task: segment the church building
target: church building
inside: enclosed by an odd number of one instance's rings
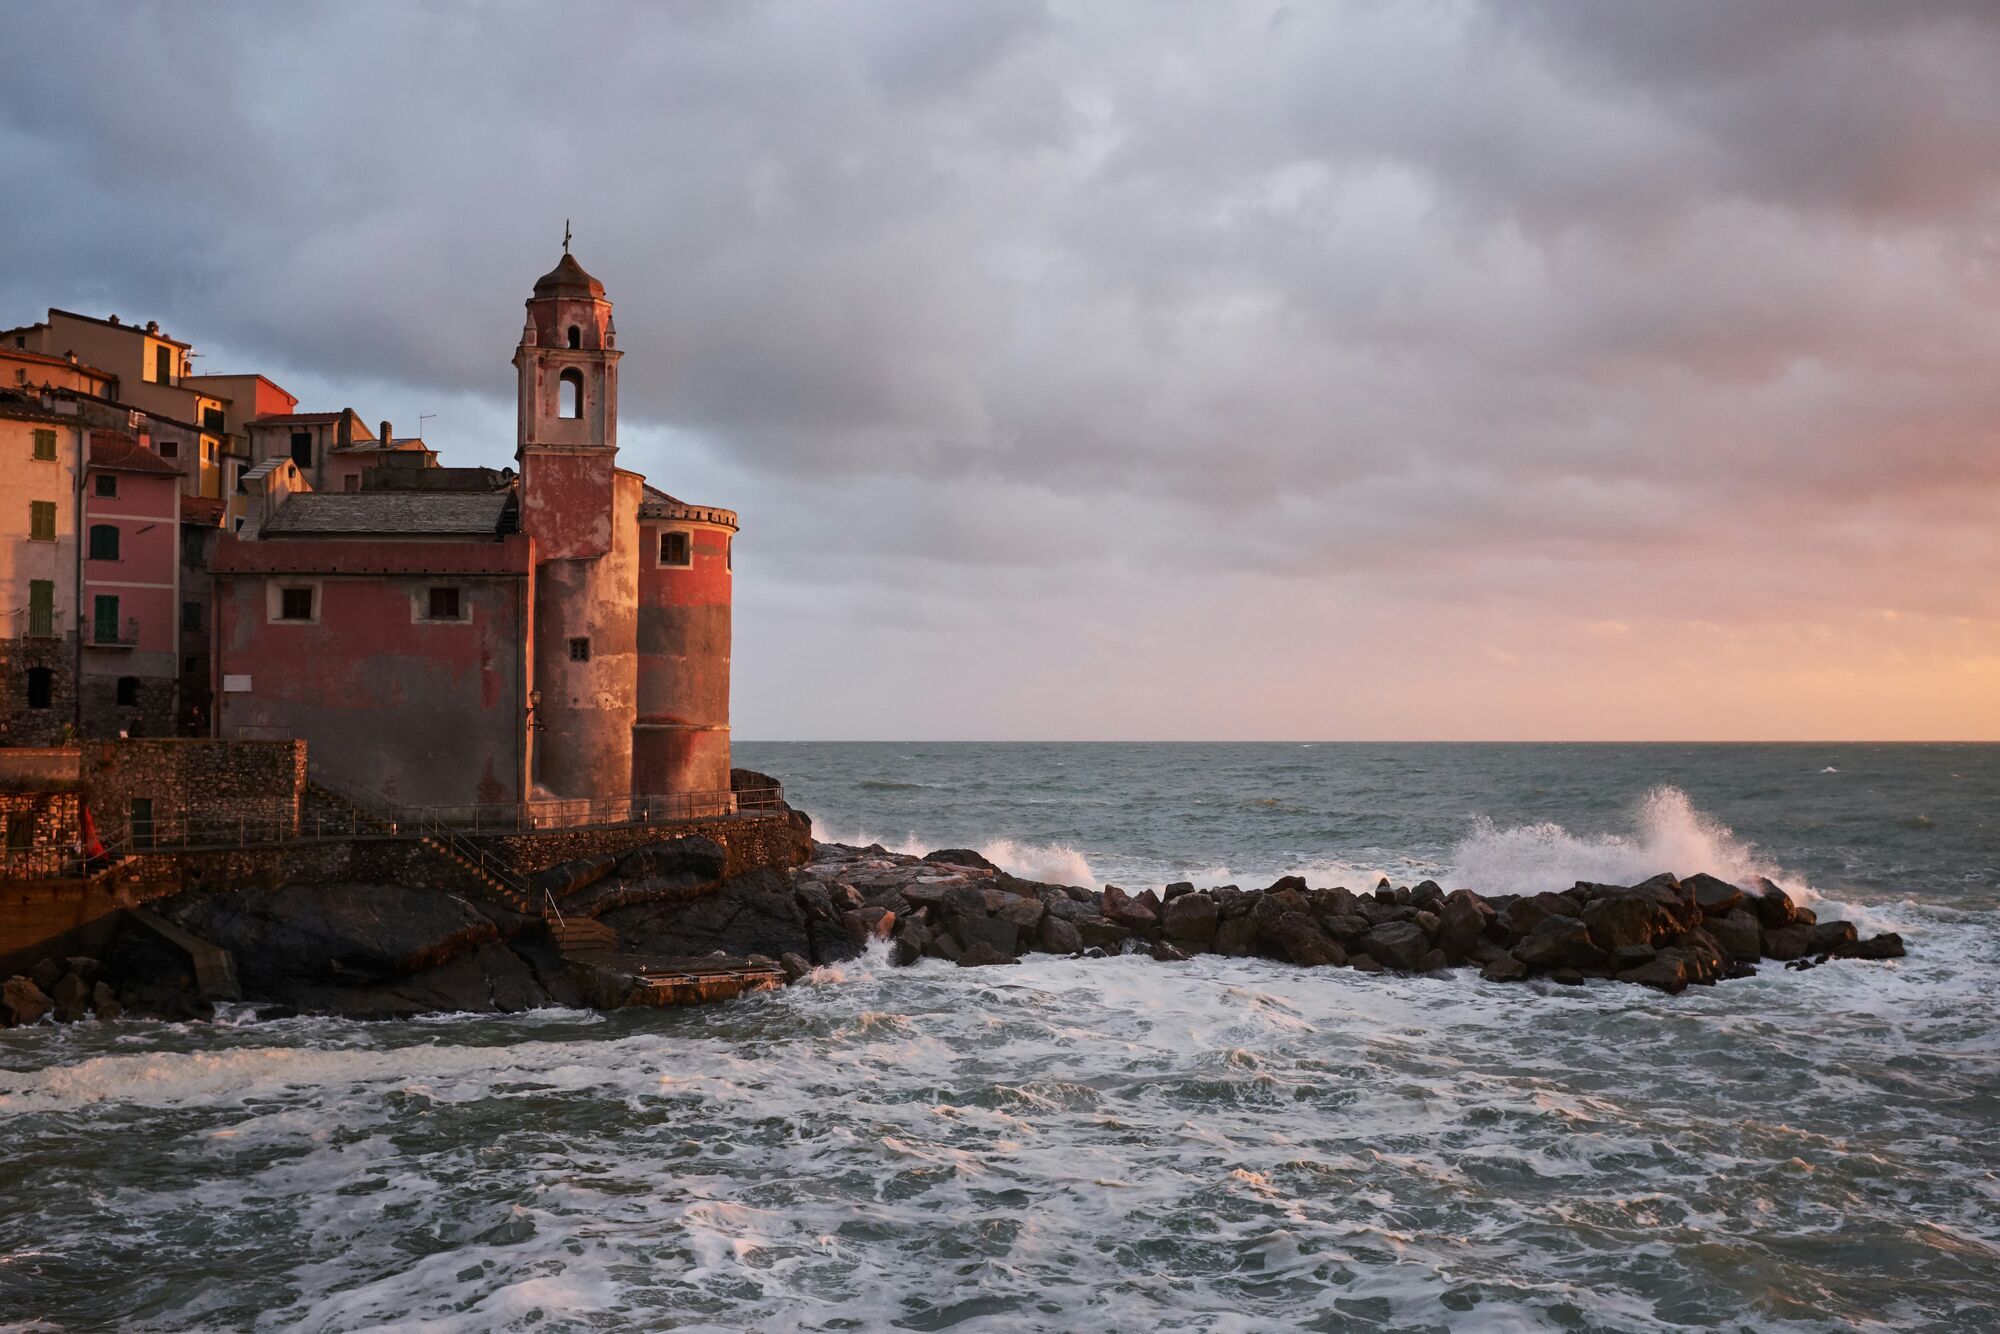
[[[240,533],[222,536],[213,557],[215,733],[224,738],[302,737],[322,775],[407,805],[508,805],[549,799],[589,804],[594,818],[632,799],[671,798],[698,814],[729,810],[729,690],[734,512],[678,500],[617,463],[618,349],[611,301],[566,248],[558,265],[535,283],[513,363],[517,373],[516,469],[404,467],[388,456],[339,490],[319,490],[292,457],[271,457],[245,476],[249,513]]]

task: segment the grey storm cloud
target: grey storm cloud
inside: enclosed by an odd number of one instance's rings
[[[753,645],[808,621],[900,618],[966,642],[951,679],[975,691],[984,639],[1085,617],[1130,617],[1130,643],[1192,620],[1214,600],[1297,616],[1328,655],[1365,610],[1386,628],[1509,608],[1599,622],[1632,606],[1707,624],[1907,611],[1986,627],[2000,610],[2000,9],[1986,3],[1775,0],[1647,5],[1525,0],[1306,4],[854,3],[455,5],[23,5],[0,46],[0,143],[16,260],[0,278],[8,320],[56,303],[139,316],[339,401],[457,402],[439,438],[457,454],[503,460],[519,304],[573,218],[579,255],[618,303],[627,445],[663,483],[740,507],[768,555],[769,603],[744,609]],[[886,692],[854,727],[895,730]]]

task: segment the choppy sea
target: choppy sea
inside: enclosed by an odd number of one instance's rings
[[[1570,988],[1311,971],[1255,960],[1030,962],[1015,968],[889,967],[872,955],[787,990],[697,1011],[436,1018],[383,1024],[231,1014],[213,1025],[122,1024],[0,1033],[0,1329],[873,1330],[1992,1330],[2000,1324],[2000,746],[935,745],[739,744],[738,762],[779,775],[825,837],[912,849],[971,845],[1021,874],[1079,884],[1262,883],[1286,871],[1362,889],[1379,875],[1501,892],[1692,871],[1773,877],[1828,916],[1905,934],[1911,957],[1763,974],[1673,998],[1609,983]]]

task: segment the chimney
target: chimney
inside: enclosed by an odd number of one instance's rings
[[[387,419],[380,421],[380,442],[385,449],[393,445],[392,423]]]
[[[120,324],[120,319],[118,315],[114,313],[108,316],[108,323],[115,326]]]
[[[354,428],[358,416],[352,408],[344,408],[338,422],[336,441],[337,448],[352,445]]]
[[[151,321],[149,320],[146,325],[146,333],[158,335],[159,327],[157,321]]]

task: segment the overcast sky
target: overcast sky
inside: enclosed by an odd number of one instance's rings
[[[681,497],[738,509],[735,731],[746,738],[2000,738],[2000,4],[1851,1],[1046,4],[1023,0],[722,4],[9,6],[0,56],[0,175],[8,182],[0,325],[58,306],[161,323],[216,371],[263,370],[306,401],[424,430],[451,463],[510,463],[521,304],[573,219],[578,259],[609,288],[623,349],[621,460]]]

